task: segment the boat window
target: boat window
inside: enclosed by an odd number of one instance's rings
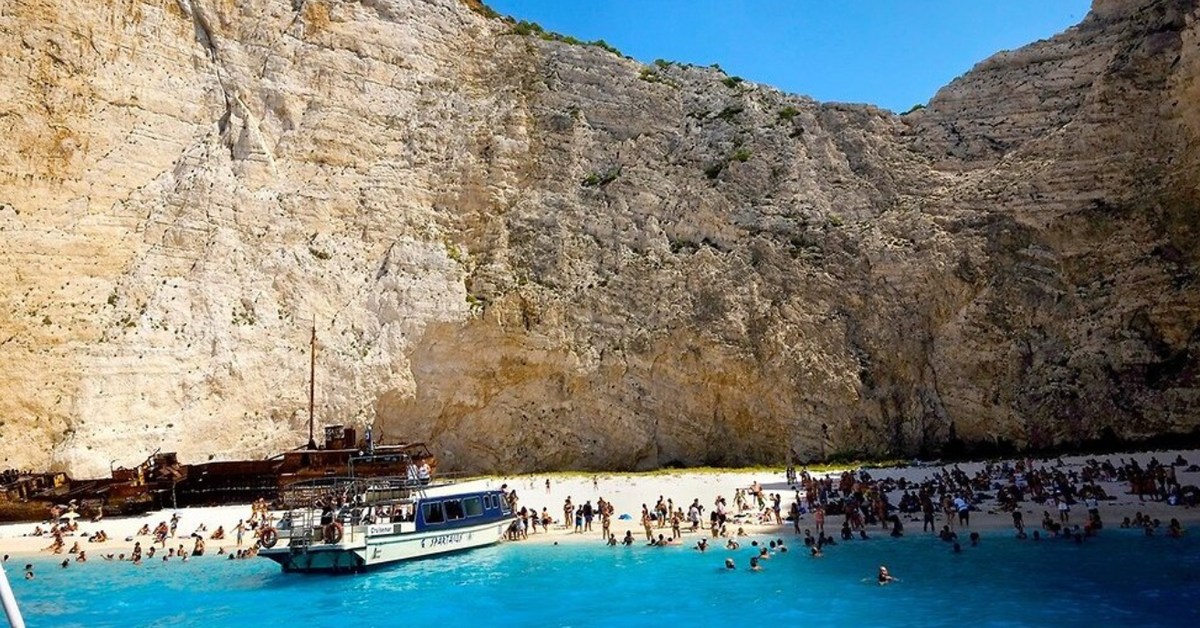
[[[510,503],[507,499],[503,499],[497,496],[497,502],[498,500],[503,513],[507,514],[512,512]]]
[[[463,500],[463,505],[465,510],[466,516],[471,517],[483,515],[483,505],[480,497],[470,497]]]
[[[490,509],[494,508],[490,494],[485,494],[483,500],[483,504],[485,509]]]
[[[461,501],[457,500],[448,500],[443,503],[445,511],[446,520],[451,521],[464,518],[464,513]]]
[[[424,518],[426,524],[441,523],[445,521],[441,502],[427,502],[422,505]]]

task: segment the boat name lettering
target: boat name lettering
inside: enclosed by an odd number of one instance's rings
[[[430,547],[434,546],[461,543],[466,537],[466,533],[451,533],[422,539],[421,547]]]
[[[394,531],[394,524],[377,524],[368,526],[367,533],[368,536],[372,536],[392,534]]]

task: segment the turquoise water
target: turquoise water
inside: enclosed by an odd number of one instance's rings
[[[1080,546],[1063,540],[1019,541],[998,533],[955,556],[945,543],[923,536],[848,542],[829,548],[823,558],[810,558],[796,537],[784,537],[796,547],[765,562],[762,572],[748,572],[749,542],[741,550],[594,546],[510,544],[410,563],[352,576],[285,575],[266,559],[234,561],[211,555],[184,563],[150,562],[143,566],[101,561],[61,568],[47,558],[35,561],[36,580],[22,581],[18,558],[6,564],[28,626],[228,626],[273,625],[357,627],[410,625],[449,626],[488,624],[515,626],[699,625],[737,621],[759,626],[816,622],[866,626],[1200,626],[1200,543],[1195,535],[1176,540],[1123,530],[1110,530]],[[901,582],[883,588],[873,583],[879,565],[884,563]],[[727,556],[736,558],[737,570],[729,573],[720,567]]]

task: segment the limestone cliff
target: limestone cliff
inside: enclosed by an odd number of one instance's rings
[[[936,451],[950,439],[1040,446],[1114,433],[1128,437],[1187,431],[1200,424],[1197,208],[1200,204],[1200,9],[1196,0],[1102,0],[1082,23],[1057,37],[988,59],[941,91],[924,110],[901,116],[869,106],[823,104],[693,66],[639,63],[605,49],[539,36],[461,0],[109,0],[98,2],[16,0],[0,4],[0,147],[0,466],[54,466],[85,475],[136,462],[154,449],[177,450],[185,461],[266,455],[305,442],[309,325],[318,327],[318,420],[373,425],[388,438],[428,438],[447,467],[469,470],[653,467],[668,464],[737,464],[853,452],[894,456]]]

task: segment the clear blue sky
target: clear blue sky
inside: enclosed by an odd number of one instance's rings
[[[659,58],[702,65],[717,63],[730,74],[824,101],[871,103],[899,112],[929,100],[936,90],[992,54],[1046,38],[1082,21],[1091,4],[1088,0],[781,0],[484,0],[499,13],[541,24],[545,29],[587,40],[603,39],[626,54],[647,63]]]

